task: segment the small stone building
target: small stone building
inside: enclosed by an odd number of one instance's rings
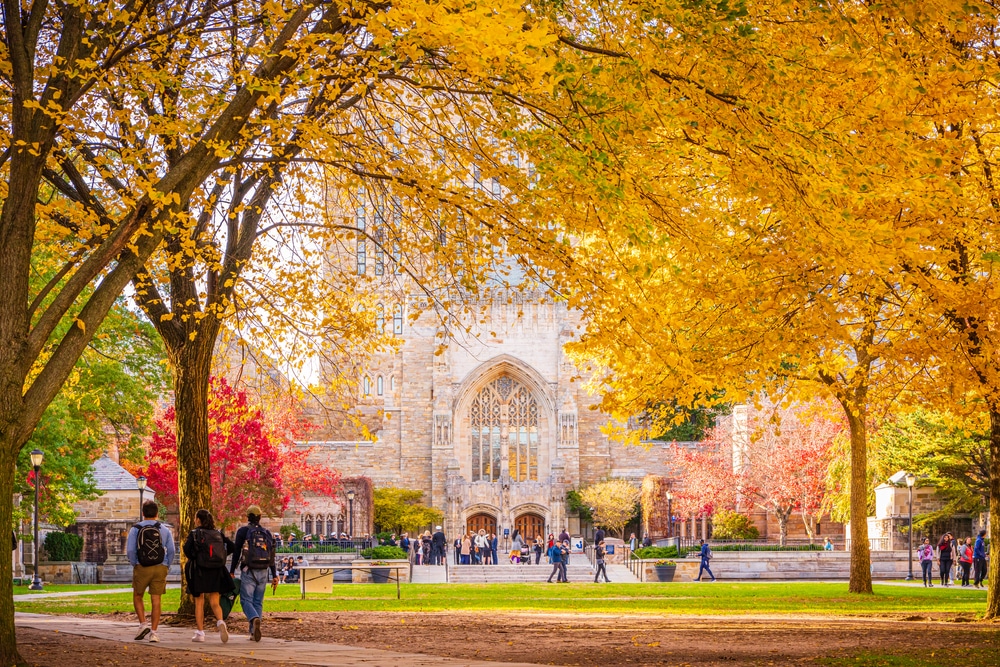
[[[83,537],[83,549],[81,560],[104,565],[110,556],[124,555],[128,529],[141,518],[140,495],[136,478],[106,454],[92,464],[91,471],[100,496],[93,500],[80,501],[73,506],[77,516],[77,523],[66,530]],[[147,487],[143,495],[143,500],[155,500],[155,491]]]

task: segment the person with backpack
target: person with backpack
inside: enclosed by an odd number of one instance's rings
[[[700,542],[700,564],[698,576],[694,580],[700,582],[703,572],[707,572],[711,578],[711,582],[715,582],[716,578],[709,567],[709,563],[712,557],[712,553],[708,544],[702,539]]]
[[[130,528],[127,538],[126,552],[128,560],[133,567],[132,580],[134,608],[137,614],[140,627],[134,640],[141,641],[148,636],[150,642],[159,642],[157,631],[161,613],[161,596],[165,593],[167,573],[175,555],[175,546],[172,534],[168,526],[158,521],[158,507],[155,501],[150,500],[143,503],[142,510],[143,519]],[[151,624],[146,621],[144,605],[144,594],[148,588],[151,600]]]
[[[237,531],[233,556],[230,571],[231,576],[239,566],[241,572],[240,583],[240,595],[241,605],[249,623],[249,633],[253,641],[259,642],[261,638],[262,606],[268,583],[276,588],[278,581],[275,560],[275,540],[270,531],[260,525],[261,509],[258,505],[250,505],[247,510],[248,523]]]
[[[220,531],[216,529],[212,515],[208,510],[200,509],[196,512],[196,526],[188,535],[183,547],[183,553],[188,559],[185,572],[189,592],[194,598],[197,631],[191,641],[198,642],[205,642],[204,623],[204,604],[206,597],[216,619],[216,623],[222,643],[227,643],[229,636],[219,599],[222,592],[228,593],[232,591],[234,586],[233,578],[226,568],[228,554],[235,552],[235,544]]]

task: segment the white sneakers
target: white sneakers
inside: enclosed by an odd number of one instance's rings
[[[228,629],[226,623],[222,620],[217,621],[217,626],[220,636],[222,643],[227,643],[229,638]]]
[[[197,642],[201,643],[206,641],[204,631],[200,630],[196,630],[191,642]]]
[[[144,639],[151,633],[151,626],[147,623],[141,625],[135,637],[135,641],[140,641]]]
[[[159,641],[158,635],[155,631],[151,631],[149,635],[149,639],[148,641],[152,643],[158,643]]]

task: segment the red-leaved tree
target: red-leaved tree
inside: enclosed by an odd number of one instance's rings
[[[786,544],[789,517],[796,511],[801,513],[807,533],[812,540],[824,496],[832,443],[844,426],[819,405],[782,408],[771,406],[749,409],[745,440],[734,439],[730,430],[716,427],[694,452],[677,447],[675,459],[681,473],[682,499],[683,505],[702,511],[733,509],[746,512],[758,508],[774,516],[778,522],[780,544]]]
[[[212,493],[212,512],[219,527],[227,531],[244,519],[248,504],[259,504],[265,515],[279,515],[292,502],[303,503],[306,492],[334,498],[341,475],[335,470],[308,462],[309,450],[296,447],[293,439],[308,427],[297,417],[291,405],[277,405],[264,412],[249,402],[246,392],[234,389],[223,377],[213,377],[210,382],[209,413],[209,439]],[[148,465],[145,471],[150,487],[156,490],[158,499],[171,509],[177,508],[178,482],[174,410],[171,406],[156,423],[156,429],[149,441]]]

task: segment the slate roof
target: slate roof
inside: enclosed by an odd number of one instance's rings
[[[130,490],[137,490],[136,478],[112,459],[105,453],[91,465],[91,471],[95,481],[97,489],[101,491]]]

